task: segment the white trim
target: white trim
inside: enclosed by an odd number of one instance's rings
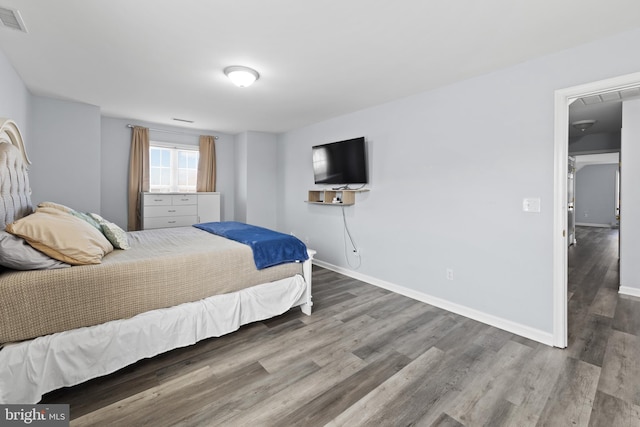
[[[640,87],[640,72],[558,90],[555,93],[554,152],[554,170],[553,247],[553,345],[562,348],[567,346],[568,331],[567,306],[567,249],[566,238],[562,235],[567,229],[567,167],[568,145],[568,106],[577,99],[582,97],[624,89]]]
[[[163,148],[176,149],[188,151],[194,151],[199,152],[199,145],[179,144],[178,143],[164,142],[151,140],[148,144],[152,147],[158,147]]]
[[[554,155],[554,194],[553,199],[554,203],[553,244],[553,264],[552,269],[553,291],[553,345],[562,348],[567,346],[568,317],[567,312],[568,297],[567,292],[567,267],[568,261],[567,246],[565,234],[568,229],[567,192],[568,156],[568,125],[569,121],[568,108],[570,103],[568,95],[561,91],[555,92]]]
[[[640,297],[640,289],[631,287],[624,286],[620,286],[618,294],[632,296],[636,297]]]
[[[591,227],[606,228],[611,228],[611,224],[607,224],[591,223],[577,223],[574,225],[579,226]]]
[[[524,337],[550,346],[553,345],[553,337],[550,333],[495,316],[461,305],[408,288],[350,270],[320,260],[314,259],[313,263],[319,266],[339,273],[344,275],[370,284],[440,308],[489,325]]]

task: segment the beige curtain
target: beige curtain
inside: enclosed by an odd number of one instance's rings
[[[149,128],[134,126],[132,133],[132,138],[130,154],[129,180],[128,197],[128,231],[134,231],[142,229],[141,200],[141,192],[149,191]]]
[[[202,135],[199,139],[199,157],[197,179],[197,192],[214,192],[216,187],[216,167],[215,144],[215,138],[212,136],[206,136]]]

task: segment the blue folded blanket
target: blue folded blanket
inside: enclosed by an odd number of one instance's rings
[[[247,245],[252,248],[255,263],[257,268],[261,269],[285,263],[299,261],[304,261],[308,259],[308,255],[306,245],[294,236],[278,232],[268,229],[239,222],[231,221],[226,222],[212,222],[196,224],[193,226],[206,231]]]

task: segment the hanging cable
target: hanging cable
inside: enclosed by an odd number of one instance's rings
[[[361,261],[360,254],[348,226],[346,219],[345,210],[344,206],[342,206],[342,212],[344,228],[343,234],[345,254],[345,258],[347,263],[350,267],[354,269],[358,269],[361,265]],[[358,260],[357,266],[352,265],[349,258],[349,252],[347,246],[347,237],[348,235],[352,248],[352,252]]]
[[[343,190],[356,190],[356,191],[364,188],[367,184],[365,183],[364,185],[363,183],[360,187],[356,188],[350,188],[348,184],[342,186],[336,187],[334,187],[331,189],[336,191]]]

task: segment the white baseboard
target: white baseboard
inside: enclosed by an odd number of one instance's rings
[[[640,297],[640,289],[631,287],[624,286],[620,286],[619,289],[619,294],[637,297]]]
[[[611,224],[607,224],[591,223],[577,223],[574,225],[579,226],[592,227],[607,228],[611,228]]]
[[[408,288],[350,270],[317,259],[313,259],[313,263],[319,266],[370,284],[440,308],[486,324],[553,347],[553,334],[495,316],[461,305],[436,297]]]

